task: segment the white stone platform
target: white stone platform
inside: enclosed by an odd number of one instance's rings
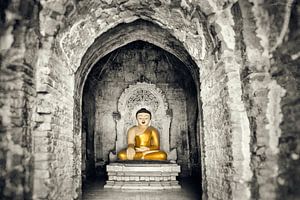
[[[137,162],[130,162],[112,163],[107,166],[108,180],[103,188],[108,188],[125,190],[129,189],[136,190],[145,190],[151,189],[155,190],[174,189],[179,189],[181,188],[176,179],[180,171],[180,166],[176,164],[165,162],[157,162],[159,163],[152,162],[148,162],[141,161]]]

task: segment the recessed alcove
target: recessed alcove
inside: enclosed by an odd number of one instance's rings
[[[168,105],[167,114],[170,118],[169,135],[169,142],[170,149],[176,149],[177,153],[177,162],[181,167],[181,172],[180,177],[189,177],[191,176],[200,177],[201,168],[200,164],[199,135],[199,107],[197,97],[197,90],[196,86],[200,83],[195,82],[190,71],[185,64],[172,54],[152,44],[142,41],[134,41],[109,53],[97,62],[93,67],[86,80],[83,92],[82,111],[82,130],[83,136],[82,153],[83,157],[82,170],[83,177],[87,179],[90,177],[105,175],[105,165],[109,163],[109,152],[116,152],[117,126],[116,121],[121,117],[118,111],[118,101],[123,92],[131,86],[140,83],[151,84],[160,90]]]

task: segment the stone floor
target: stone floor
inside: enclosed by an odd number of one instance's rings
[[[180,181],[182,189],[172,190],[164,190],[155,192],[153,191],[142,192],[140,191],[124,191],[108,189],[103,188],[105,182],[104,180],[94,181],[87,184],[83,190],[83,200],[201,200],[201,184],[195,182],[189,179],[184,179]]]

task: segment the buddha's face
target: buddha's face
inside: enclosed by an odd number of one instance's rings
[[[146,113],[139,113],[138,115],[137,113],[137,117],[138,125],[141,126],[148,126],[149,124],[151,119],[150,118],[150,114]]]

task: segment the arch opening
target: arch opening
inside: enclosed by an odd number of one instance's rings
[[[199,68],[185,49],[182,44],[167,31],[150,22],[142,20],[138,20],[128,24],[121,24],[98,37],[93,44],[88,50],[82,59],[81,65],[75,73],[74,120],[74,136],[77,137],[78,146],[82,147],[78,151],[77,155],[82,155],[76,159],[82,160],[78,170],[81,170],[77,178],[81,180],[83,185],[92,177],[105,176],[105,166],[108,162],[108,155],[109,151],[115,151],[114,145],[115,137],[106,138],[105,134],[101,131],[101,123],[110,127],[103,130],[115,132],[115,125],[116,109],[108,111],[99,109],[99,105],[114,108],[117,104],[116,100],[125,86],[139,82],[145,82],[157,84],[157,80],[165,80],[160,82],[162,88],[167,89],[167,79],[172,79],[172,84],[176,85],[174,94],[179,90],[179,95],[184,103],[182,112],[173,105],[176,109],[169,109],[168,111],[171,116],[185,114],[181,116],[184,120],[178,132],[174,131],[171,125],[170,132],[178,136],[170,139],[170,143],[173,149],[178,149],[179,164],[183,167],[181,177],[194,177],[198,180],[197,185],[201,185],[201,159],[200,155],[201,149],[200,145],[201,115]],[[130,49],[138,58],[130,69],[125,67],[124,57],[131,56],[125,53]],[[104,88],[109,92],[115,91],[113,98],[107,102],[96,100],[101,92]],[[126,75],[132,80],[123,80],[123,85],[118,83],[118,78],[127,76],[118,71],[121,65],[123,69],[132,70],[131,75]],[[108,90],[108,82],[118,84],[113,90]],[[150,67],[147,64],[148,54],[149,49],[154,60],[149,59]],[[144,70],[147,68],[149,74],[142,74],[134,69]],[[160,69],[157,62],[164,62],[165,68]],[[173,77],[169,73],[168,68],[172,69]],[[171,124],[177,124],[176,120],[180,122],[178,117]],[[175,95],[169,100],[174,101]],[[105,84],[100,84],[102,80]],[[104,138],[109,139],[106,142]],[[114,104],[109,106],[109,103]]]
[[[169,137],[168,145],[177,151],[177,162],[181,167],[181,171],[180,178],[198,177],[196,181],[201,181],[201,164],[198,138],[200,133],[197,131],[199,113],[196,84],[193,79],[189,70],[182,62],[173,55],[150,43],[138,40],[130,43],[113,51],[98,61],[93,67],[88,75],[83,91],[82,112],[82,132],[83,136],[82,151],[82,162],[83,160],[82,172],[87,182],[95,177],[106,179],[105,166],[110,163],[109,156],[110,151],[116,153],[116,144],[118,128],[117,122],[122,117],[118,111],[118,102],[124,91],[129,87],[138,83],[144,83],[153,84],[162,91],[166,98],[168,106],[168,115],[171,119],[170,127],[168,131]],[[161,144],[166,142],[161,140]]]

